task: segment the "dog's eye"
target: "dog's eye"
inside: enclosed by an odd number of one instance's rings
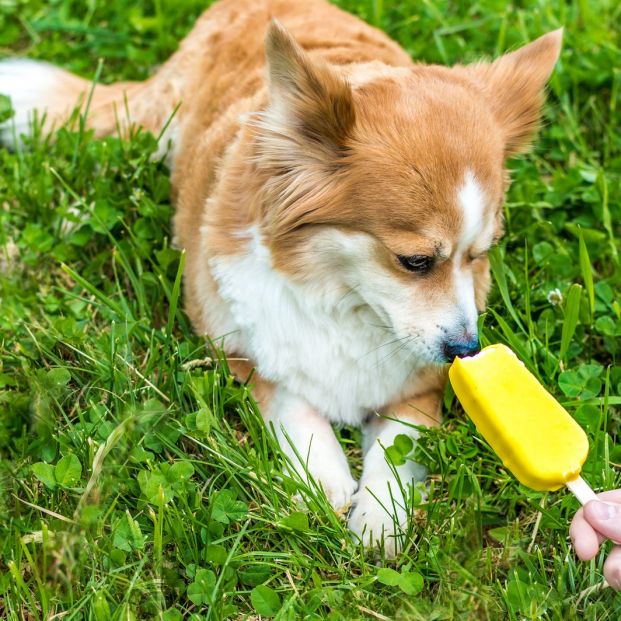
[[[402,266],[409,271],[419,273],[427,273],[432,268],[434,260],[432,256],[418,255],[406,256],[398,255],[398,259]]]

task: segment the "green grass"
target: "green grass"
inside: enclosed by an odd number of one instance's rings
[[[505,471],[447,392],[445,425],[422,437],[415,454],[433,473],[428,503],[416,514],[407,550],[391,562],[359,549],[320,493],[282,476],[282,457],[266,433],[246,388],[231,381],[225,361],[192,332],[179,302],[180,254],[170,248],[169,180],[163,164],[149,161],[156,142],[149,135],[95,140],[87,133],[61,130],[53,141],[35,138],[23,153],[0,152],[0,617],[13,620],[243,619],[274,616],[279,619],[620,619],[621,598],[602,586],[602,554],[590,563],[577,563],[567,540],[568,523],[578,504],[568,493],[538,494],[521,487]],[[565,49],[551,85],[545,125],[533,154],[512,163],[513,184],[505,207],[507,234],[493,256],[495,285],[483,323],[484,342],[508,342],[588,431],[592,448],[584,474],[597,490],[618,487],[621,325],[618,241],[621,206],[621,5],[614,0],[523,1],[509,7],[498,0],[463,2],[342,0],[339,4],[389,32],[417,59],[447,63],[498,53],[565,24]],[[103,57],[102,79],[141,78],[166,58],[203,8],[204,0],[72,1],[7,0],[0,2],[0,53],[46,59],[90,77]],[[354,462],[359,463],[357,431],[345,429],[341,437]]]

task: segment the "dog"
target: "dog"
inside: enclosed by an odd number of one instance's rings
[[[147,81],[96,85],[45,63],[14,59],[0,62],[0,91],[11,96],[16,117],[0,131],[3,143],[28,132],[33,109],[45,112],[46,131],[65,121],[76,104],[88,109],[87,124],[99,137],[140,126],[162,137],[172,174],[175,244],[186,252],[184,280],[185,308],[197,333],[219,339],[236,376],[244,382],[250,375],[254,396],[288,459],[290,469],[320,485],[335,510],[351,508],[347,523],[366,545],[383,542],[388,556],[399,551],[398,526],[407,523],[409,488],[426,477],[424,469],[411,461],[395,467],[384,453],[399,433],[417,440],[417,427],[439,425],[441,400],[446,380],[446,362],[478,352],[477,320],[490,286],[488,251],[502,233],[502,203],[509,184],[506,161],[526,149],[539,122],[546,83],[560,54],[563,31],[557,30],[493,61],[448,67],[416,63],[385,34],[322,0],[223,0],[207,9],[174,55]],[[357,484],[331,424],[363,427],[364,466]]]

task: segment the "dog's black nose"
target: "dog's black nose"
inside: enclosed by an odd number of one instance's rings
[[[476,355],[480,350],[480,345],[477,337],[473,337],[468,339],[459,339],[448,341],[444,344],[444,354],[448,362],[452,362],[457,357],[461,358]]]

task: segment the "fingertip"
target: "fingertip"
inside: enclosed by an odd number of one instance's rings
[[[597,494],[597,496],[600,501],[607,502],[617,503],[621,504],[621,488],[616,490],[611,490]]]
[[[621,541],[621,504],[598,501],[589,501],[583,508],[582,517],[593,529],[603,536],[617,543]]]
[[[615,590],[621,590],[621,547],[616,546],[612,549],[604,564],[604,576],[609,585]]]
[[[588,561],[595,557],[599,549],[599,538],[597,533],[584,518],[582,510],[579,510],[574,518],[570,527],[569,533],[575,553],[581,561]]]
[[[606,521],[618,518],[621,513],[621,505],[616,503],[612,503],[600,500],[590,500],[583,508],[585,518],[590,521]]]

